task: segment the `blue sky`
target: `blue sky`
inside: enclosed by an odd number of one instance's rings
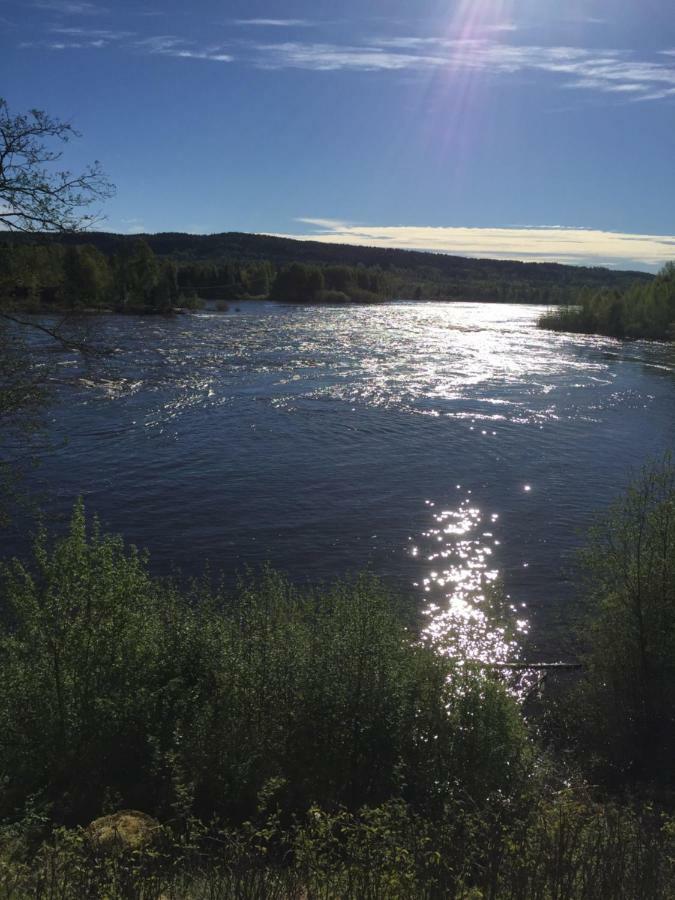
[[[37,106],[72,122],[84,135],[67,149],[71,169],[98,158],[117,187],[117,196],[106,205],[107,228],[119,231],[253,231],[384,246],[405,246],[481,256],[568,261],[654,269],[675,256],[675,8],[670,0],[349,0],[339,3],[320,0],[168,0],[0,0],[2,91],[14,112]]]

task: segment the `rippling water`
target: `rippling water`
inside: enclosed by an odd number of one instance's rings
[[[580,531],[626,482],[627,471],[675,444],[675,354],[673,347],[551,334],[534,327],[540,309],[510,305],[400,303],[356,308],[324,308],[242,303],[239,312],[201,314],[173,319],[109,317],[94,321],[102,342],[117,349],[106,372],[81,372],[74,360],[63,360],[51,430],[53,448],[30,479],[51,519],[62,520],[79,492],[105,524],[150,550],[157,570],[175,565],[192,573],[206,561],[228,571],[269,560],[296,579],[321,580],[369,566],[416,599],[426,612],[430,634],[446,642],[458,617],[466,624],[464,635],[479,633],[505,657],[510,651],[503,633],[491,633],[482,615],[497,580],[505,586],[514,633],[529,634],[532,651],[557,658],[563,655],[572,593],[569,572]]]

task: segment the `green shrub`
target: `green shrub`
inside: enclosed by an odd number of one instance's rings
[[[539,326],[550,330],[575,332],[589,334],[595,333],[617,338],[642,338],[664,340],[675,340],[675,262],[666,264],[654,280],[646,283],[639,282],[624,292],[603,289],[594,293],[587,289],[580,292],[574,306],[562,307],[546,312],[539,320]]]
[[[104,853],[80,830],[57,829],[34,851],[0,831],[0,899],[32,897],[54,900],[78,900],[83,897],[194,900],[302,900],[306,897],[348,900],[407,900],[453,898],[457,900],[591,900],[669,900],[675,890],[675,822],[649,808],[595,803],[582,788],[570,788],[557,795],[538,795],[521,821],[508,823],[498,814],[485,816],[467,804],[452,803],[441,818],[430,821],[399,800],[354,812],[313,809],[286,828],[281,825],[278,811],[268,808],[255,820],[236,827],[209,828],[195,821],[176,834],[165,828],[155,847]]]
[[[316,298],[316,302],[326,304],[342,304],[350,302],[350,297],[342,291],[338,290],[324,289],[317,294]]]
[[[672,782],[675,753],[675,465],[668,455],[662,462],[643,470],[627,492],[594,527],[584,559],[589,578],[587,622],[585,626],[585,675],[573,699],[570,720],[576,722],[581,750],[597,773],[617,783],[641,781]]]
[[[184,633],[189,612],[173,592],[159,588],[148,576],[145,561],[134,549],[127,550],[119,538],[101,535],[96,524],[87,536],[82,505],[76,507],[68,535],[49,548],[44,533],[37,540],[30,568],[16,561],[0,567],[0,769],[6,785],[0,796],[0,810],[5,814],[35,794],[54,804],[57,818],[87,818],[99,813],[105,794],[131,793],[128,805],[135,806],[148,790],[144,778],[151,764],[151,737],[167,729],[168,700],[189,641]]]
[[[529,745],[519,709],[501,682],[466,663],[440,656],[409,630],[398,606],[377,579],[369,575],[314,592],[301,592],[272,570],[244,580],[232,596],[201,583],[183,591],[149,577],[145,559],[118,538],[102,535],[95,523],[88,534],[82,505],[75,510],[69,533],[50,547],[44,534],[39,537],[30,566],[12,561],[0,569],[0,778],[0,815],[18,814],[30,797],[51,805],[56,820],[83,823],[104,811],[130,807],[161,815],[192,813],[240,821],[255,810],[259,793],[272,778],[284,784],[284,806],[288,814],[316,804],[354,809],[402,795],[420,809],[440,809],[450,797],[461,794],[480,804],[493,795],[513,792],[528,768]]]

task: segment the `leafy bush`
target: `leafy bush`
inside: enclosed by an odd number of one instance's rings
[[[545,757],[536,757],[520,709],[499,680],[464,660],[441,655],[419,638],[400,603],[371,575],[318,590],[300,591],[272,569],[243,579],[233,593],[200,581],[183,588],[149,576],[145,556],[87,523],[80,503],[66,535],[52,542],[40,533],[29,565],[14,561],[0,567],[0,819],[0,898],[225,898],[460,898],[504,900],[667,898],[675,895],[675,821],[646,803],[600,801],[583,786],[568,787]],[[596,524],[586,556],[589,579],[584,675],[568,701],[563,740],[574,732],[586,770],[616,785],[649,783],[666,806],[675,739],[675,467],[670,457],[643,472],[625,496]],[[86,830],[57,826],[85,823],[104,812],[137,807],[165,822],[150,845],[106,847]]]
[[[342,291],[338,290],[325,289],[316,294],[316,301],[325,304],[342,304],[350,302],[350,297]]]
[[[30,896],[52,900],[78,900],[83,897],[195,900],[301,900],[305,897],[388,900],[459,898],[503,900],[623,900],[627,898],[666,900],[675,892],[675,822],[646,807],[598,805],[581,789],[568,789],[557,795],[538,797],[522,822],[505,826],[498,815],[491,817],[454,802],[439,820],[425,819],[399,800],[351,813],[343,810],[328,812],[316,807],[288,826],[281,826],[278,810],[268,808],[257,818],[236,828],[208,828],[195,821],[179,833],[165,830],[155,848],[104,853],[80,830],[58,829],[32,854],[6,830],[0,837],[0,896],[5,900]]]
[[[240,822],[255,809],[260,790],[273,778],[284,785],[284,807],[289,814],[318,803],[329,809],[340,804],[351,810],[402,795],[418,809],[437,810],[458,792],[480,804],[493,795],[513,793],[528,767],[529,746],[519,709],[502,684],[481,670],[441,656],[416,638],[381,583],[370,575],[315,592],[301,592],[272,570],[244,580],[232,596],[201,583],[184,590],[150,578],[144,557],[115,537],[102,535],[96,523],[88,533],[83,507],[76,507],[68,534],[50,546],[44,533],[38,538],[30,566],[13,561],[0,569],[0,778],[0,815],[16,815],[31,798],[50,806],[56,821],[83,822],[108,809],[136,807],[160,815],[193,813]]]
[[[587,622],[584,629],[585,640],[584,677],[571,702],[570,722],[575,722],[581,750],[598,774],[617,783],[641,781],[673,782],[672,760],[675,756],[675,465],[669,455],[660,463],[644,469],[627,492],[594,527],[584,558],[589,580]]]
[[[106,792],[129,791],[136,777],[135,790],[145,792],[143,779],[152,762],[150,736],[161,732],[172,686],[179,673],[180,659],[185,656],[187,610],[182,607],[175,594],[154,584],[147,574],[145,560],[133,550],[127,550],[120,539],[101,535],[96,525],[87,536],[83,508],[77,506],[68,535],[49,548],[45,534],[38,536],[30,569],[15,561],[0,568],[0,769],[5,781],[0,808],[5,814],[35,794],[55,804],[56,818],[91,817],[99,811]]]

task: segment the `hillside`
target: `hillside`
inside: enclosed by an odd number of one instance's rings
[[[364,267],[383,272],[391,291],[398,296],[423,299],[476,300],[509,302],[570,303],[581,288],[624,290],[637,282],[647,283],[653,277],[645,272],[611,270],[599,267],[582,267],[550,263],[526,263],[515,261],[470,258],[426,252],[335,244],[233,232],[208,235],[169,233],[126,235],[103,232],[88,232],[76,234],[28,236],[17,234],[5,234],[2,239],[14,243],[32,243],[89,244],[110,257],[130,243],[143,238],[158,257],[173,260],[180,267],[214,265],[235,261],[243,263],[266,262],[277,268],[293,263],[308,265]]]

